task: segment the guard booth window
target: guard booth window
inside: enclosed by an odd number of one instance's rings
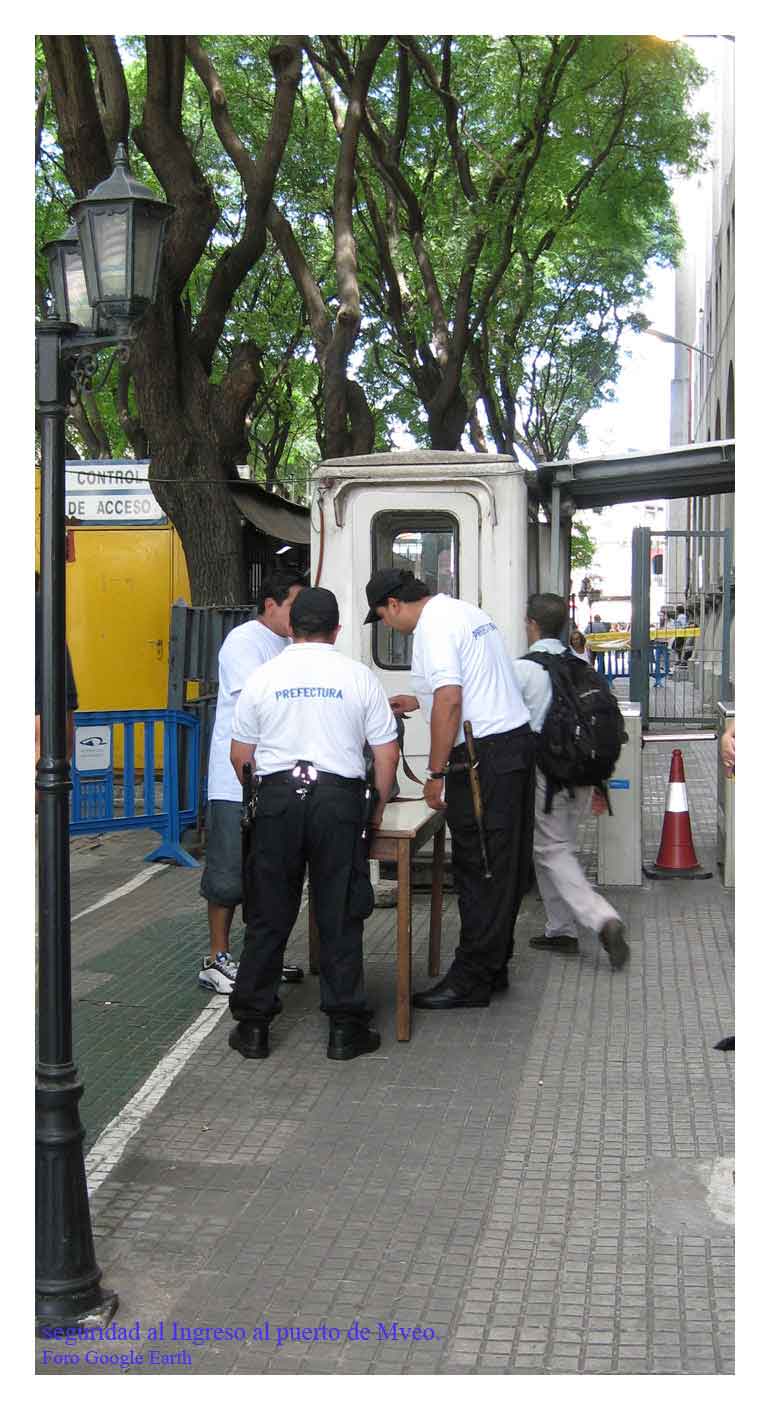
[[[372,526],[372,572],[391,567],[410,570],[427,585],[430,594],[442,593],[455,597],[459,596],[458,571],[458,522],[450,513],[424,512],[382,512],[374,518]],[[401,671],[410,669],[412,652],[412,636],[405,636],[379,623],[373,629],[373,660],[381,668]]]

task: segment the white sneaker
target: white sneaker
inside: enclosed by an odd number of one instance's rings
[[[209,955],[202,958],[202,968],[198,976],[198,984],[203,988],[222,994],[228,995],[232,992],[237,973],[237,966],[230,952],[218,952],[214,960]]]

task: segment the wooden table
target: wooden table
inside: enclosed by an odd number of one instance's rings
[[[396,1032],[398,1041],[409,1041],[411,1028],[412,947],[412,861],[422,846],[433,836],[432,878],[428,957],[428,974],[435,977],[439,972],[441,938],[442,896],[445,838],[445,814],[431,809],[421,798],[392,802],[386,806],[382,826],[372,835],[369,853],[370,860],[395,862],[397,867],[397,929],[396,940],[397,986]],[[319,937],[312,901],[309,896],[309,966],[311,973],[317,974],[319,969]]]

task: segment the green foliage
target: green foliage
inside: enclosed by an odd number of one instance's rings
[[[585,521],[573,518],[571,528],[571,568],[574,570],[578,568],[588,568],[593,561],[597,546],[597,542],[592,538],[589,527]]]
[[[522,447],[537,460],[559,458],[577,437],[587,411],[610,397],[619,371],[618,338],[638,320],[651,264],[672,265],[682,246],[668,182],[673,172],[693,172],[704,157],[707,119],[691,112],[693,95],[705,76],[688,47],[639,36],[582,35],[570,57],[570,36],[453,36],[447,82],[457,105],[457,138],[476,197],[464,193],[441,99],[410,54],[409,116],[401,142],[396,143],[400,76],[398,40],[392,39],[378,62],[368,100],[368,118],[420,211],[420,237],[450,338],[457,329],[457,298],[476,241],[480,248],[470,277],[469,330],[457,378],[471,409],[475,403],[491,450]],[[438,352],[436,306],[431,306],[406,203],[395,195],[365,131],[359,142],[354,220],[363,321],[351,366],[375,416],[375,446],[387,447],[405,426],[418,445],[430,444],[427,408],[447,370]],[[262,381],[244,429],[253,473],[270,484],[300,485],[317,455],[319,368],[303,302],[270,240],[231,302],[210,375],[219,382],[245,340],[257,347]],[[293,229],[331,318],[336,310],[333,193],[340,143],[323,90],[307,60],[274,199]],[[183,133],[216,199],[221,214],[183,294],[188,320],[195,325],[218,261],[244,230],[245,198],[240,178],[215,131],[205,88],[188,63],[182,114]],[[233,126],[251,155],[260,155],[274,103],[269,35],[212,35],[199,38],[221,78]],[[36,176],[36,273],[45,282],[41,245],[64,230],[72,197],[64,175],[52,103],[48,100]],[[144,38],[121,35],[119,43],[134,124],[141,120],[146,91]],[[113,456],[124,454],[129,444],[115,408],[115,371],[98,403]],[[564,72],[536,153],[540,96],[549,65],[564,59]],[[415,37],[438,77],[447,56],[442,35]],[[367,36],[339,36],[339,52],[354,65]],[[160,190],[155,175],[132,144],[131,165],[140,178]],[[328,78],[344,112],[347,92]],[[325,55],[323,37],[311,36],[313,53]],[[390,231],[389,263],[384,258],[382,229]],[[598,169],[577,196],[576,190],[594,162]],[[42,81],[43,55],[37,48],[36,83]]]

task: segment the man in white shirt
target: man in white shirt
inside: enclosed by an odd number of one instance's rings
[[[688,619],[684,605],[678,605],[675,620],[675,628],[687,628],[688,624]],[[675,637],[673,645],[679,665],[682,665],[683,655],[683,650],[687,639],[681,635]]]
[[[495,623],[478,607],[443,594],[430,596],[427,586],[407,571],[385,568],[371,577],[366,590],[370,610],[364,622],[381,622],[406,636],[413,632],[412,677],[415,694],[391,697],[391,707],[398,715],[420,708],[431,724],[429,772],[423,795],[431,809],[446,808],[452,844],[452,865],[461,922],[460,943],[448,973],[436,986],[412,997],[416,1008],[446,1009],[489,1005],[491,992],[507,988],[516,916],[527,885],[532,843],[534,759],[534,739],[510,659]],[[479,835],[473,811],[463,724],[470,721],[475,742],[484,814],[484,829],[491,877],[485,877]]]
[[[623,967],[629,955],[622,922],[616,910],[590,885],[577,858],[577,837],[579,822],[592,803],[593,789],[589,786],[575,787],[573,799],[564,789],[553,794],[551,811],[546,813],[547,781],[541,770],[537,768],[533,855],[539,890],[546,913],[545,933],[530,940],[531,947],[564,954],[578,954],[577,922],[595,931],[609,956],[613,970]],[[560,638],[567,619],[567,603],[556,594],[532,594],[528,600],[525,622],[530,652],[564,655],[566,649]],[[552,688],[548,672],[540,662],[524,658],[513,663],[517,679],[529,711],[532,730],[540,732],[552,701]]]
[[[364,992],[362,943],[363,921],[373,907],[366,846],[368,804],[365,783],[364,743],[371,747],[378,800],[368,826],[378,827],[393,784],[399,755],[395,720],[380,682],[367,667],[335,651],[334,644],[340,629],[338,604],[334,594],[325,589],[307,588],[291,603],[290,624],[293,641],[286,651],[251,676],[239,698],[233,717],[231,759],[239,775],[252,759],[259,781],[255,819],[255,839],[248,858],[248,929],[229,1008],[237,1022],[228,1044],[248,1058],[267,1057],[269,1023],[280,1008],[275,996],[285,947],[299,911],[306,862],[319,932],[321,1009],[330,1019],[327,1057],[343,1061],[376,1051],[381,1038],[368,1027],[372,1014]]]
[[[258,594],[256,617],[234,628],[225,639],[218,658],[218,697],[209,753],[206,862],[200,885],[201,895],[207,900],[210,943],[208,956],[203,957],[198,979],[200,987],[223,994],[231,994],[237,969],[230,950],[230,935],[235,909],[242,899],[242,854],[241,831],[242,788],[230,760],[231,729],[234,709],[241,690],[253,672],[289,646],[289,612],[293,600],[305,585],[298,575],[278,573],[264,580]],[[285,979],[302,979],[302,971],[293,966]]]

